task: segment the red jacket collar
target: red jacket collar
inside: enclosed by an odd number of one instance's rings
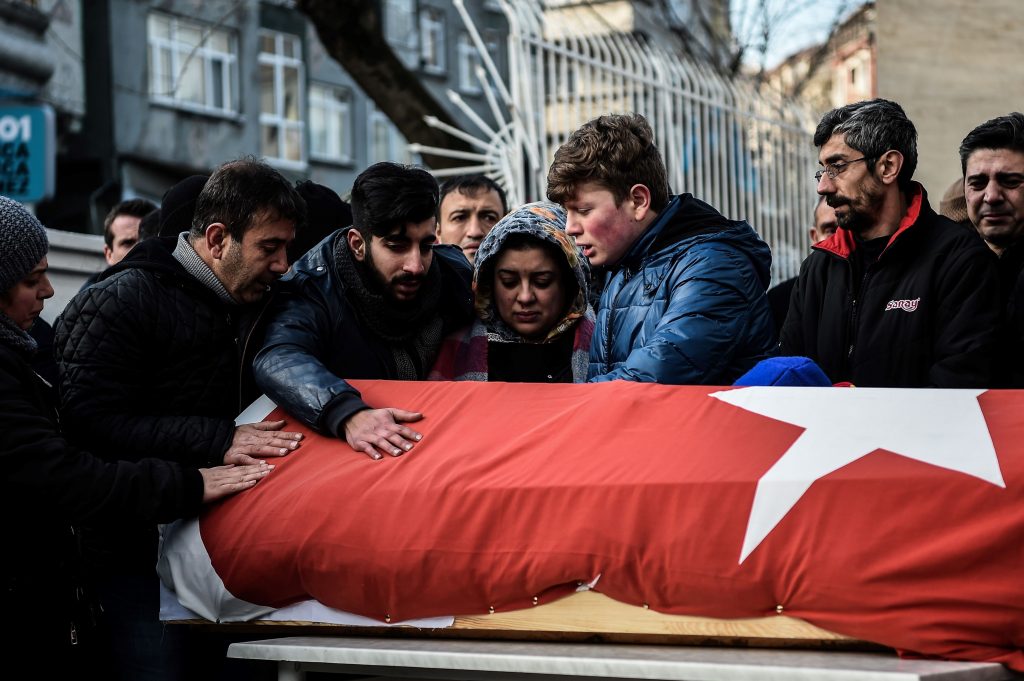
[[[831,236],[811,247],[827,251],[845,259],[850,257],[856,247],[856,241],[851,231],[841,227]],[[923,186],[917,182],[913,182],[911,188],[911,200],[906,213],[901,220],[897,230],[892,234],[883,251],[889,248],[899,236],[916,223],[920,215],[923,202]]]

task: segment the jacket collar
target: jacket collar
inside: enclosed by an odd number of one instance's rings
[[[681,196],[674,196],[657,216],[655,220],[633,245],[616,267],[629,267],[637,264],[646,256],[657,239],[665,229],[672,221],[681,204]]]
[[[884,253],[893,243],[918,222],[924,206],[927,205],[923,186],[917,182],[913,182],[911,188],[911,202],[897,229],[891,236],[882,252]],[[850,230],[840,227],[832,236],[812,246],[812,248],[829,252],[841,258],[848,259],[856,249],[856,240]]]
[[[121,261],[103,271],[99,279],[103,281],[122,271],[133,269],[145,270],[168,276],[189,289],[225,305],[224,299],[193,274],[173,255],[178,242],[179,236],[167,237],[151,237],[134,246]],[[280,285],[280,279],[271,284],[271,291],[258,302],[253,303],[239,304],[232,301],[229,305],[236,306],[240,309],[258,308],[267,302]]]
[[[185,269],[188,273],[218,296],[223,303],[235,306],[239,302],[234,300],[229,292],[210,267],[201,257],[187,238],[187,233],[183,232],[178,236],[178,241],[172,255]]]

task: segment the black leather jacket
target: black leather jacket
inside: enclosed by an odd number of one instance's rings
[[[387,347],[357,316],[356,310],[348,298],[336,266],[334,252],[336,242],[348,230],[339,230],[326,238],[293,265],[292,271],[283,279],[281,293],[274,302],[263,348],[256,356],[253,369],[257,385],[276,402],[306,424],[323,432],[336,435],[341,424],[354,413],[369,407],[346,379],[398,379],[393,358]],[[472,317],[473,295],[471,286],[472,268],[460,249],[453,246],[438,245],[433,248],[434,259],[440,265],[442,290],[438,310],[443,320],[443,335],[468,324]]]

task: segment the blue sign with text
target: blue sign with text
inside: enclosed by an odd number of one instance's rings
[[[55,187],[55,161],[56,155],[55,132],[55,119],[53,109],[46,104],[0,106],[0,194],[24,203],[33,203],[53,195]]]

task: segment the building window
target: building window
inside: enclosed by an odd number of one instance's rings
[[[369,135],[368,160],[370,164],[385,161],[391,161],[395,160],[394,156],[390,121],[381,111],[371,104],[368,120],[369,124]]]
[[[418,154],[411,153],[408,149],[408,143],[388,117],[369,100],[368,105],[368,164],[384,161],[388,161],[419,165],[423,161]]]
[[[414,0],[386,0],[384,11],[384,26],[386,39],[406,66],[410,68],[418,68],[419,60],[418,43],[415,16]]]
[[[304,121],[301,97],[304,74],[300,38],[290,34],[265,30],[260,32],[260,51],[258,60],[260,75],[261,99],[260,121],[261,127],[261,152],[267,159],[280,165],[302,168],[305,164],[304,143]]]
[[[445,53],[446,47],[444,17],[442,10],[428,7],[423,9],[420,14],[420,42],[421,48],[420,53],[422,69],[427,73],[444,74],[446,66]]]
[[[468,94],[477,94],[481,92],[480,82],[476,74],[476,67],[483,65],[479,54],[468,33],[463,32],[459,35],[457,44],[458,64],[458,87],[461,92]]]
[[[502,33],[493,29],[484,29],[482,37],[487,53],[490,55],[491,59],[496,65],[500,62],[501,53]]]
[[[483,60],[467,32],[461,32],[457,42],[458,64],[458,87],[461,93],[473,95],[481,93],[481,83],[476,74],[477,65],[483,67]],[[496,64],[499,57],[499,39],[493,31],[484,31],[483,38],[485,49]]]
[[[150,97],[153,101],[210,113],[234,114],[238,112],[238,54],[236,38],[231,32],[184,19],[151,11],[147,20],[147,36],[149,52],[148,76]]]
[[[345,163],[351,163],[353,154],[352,92],[346,89],[321,85],[311,85],[309,90],[310,126],[310,155],[323,160]]]

